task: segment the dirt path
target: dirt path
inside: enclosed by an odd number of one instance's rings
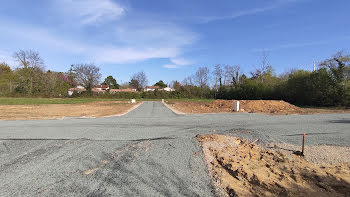
[[[350,110],[343,110],[321,109],[301,108],[293,105],[284,101],[272,100],[240,100],[240,112],[257,113],[261,113],[278,115],[285,114],[305,114],[328,113],[350,113]],[[216,100],[212,102],[201,102],[179,101],[168,101],[167,104],[174,109],[183,113],[191,114],[192,113],[198,114],[205,113],[233,113],[233,100]]]
[[[59,119],[65,117],[99,117],[116,115],[125,113],[137,104],[132,104],[128,102],[124,101],[100,101],[102,102],[97,102],[82,104],[60,104],[38,105],[0,105],[0,120],[29,120],[52,119]]]
[[[257,145],[241,138],[214,134],[199,136],[197,138],[201,144],[205,159],[210,173],[213,178],[214,185],[218,190],[218,194],[224,196],[347,196],[350,192],[350,163],[339,163],[333,166],[327,165],[318,165],[309,162],[300,156],[292,155],[287,155],[282,152],[269,149],[262,149]]]

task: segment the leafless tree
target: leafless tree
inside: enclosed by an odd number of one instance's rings
[[[140,71],[140,72],[133,74],[131,78],[131,81],[137,81],[138,87],[134,87],[139,90],[140,90],[145,87],[148,83],[148,81],[146,75],[144,71]]]
[[[44,62],[40,56],[39,53],[31,50],[26,50],[28,51],[22,50],[17,51],[19,52],[15,52],[13,56],[16,62],[18,62],[19,66],[25,68],[30,68],[43,70],[44,68]]]
[[[262,54],[261,66],[258,68],[253,72],[251,72],[252,77],[255,78],[259,79],[261,83],[262,82],[264,81],[264,77],[263,76],[267,73],[271,72],[272,71],[272,67],[269,65],[268,58],[268,53],[265,51],[263,51]]]
[[[194,82],[193,78],[194,80],[194,76],[192,75],[190,76],[189,76],[185,78],[184,79],[182,83],[184,86],[193,86],[194,84],[193,80]]]
[[[175,81],[171,81],[169,84],[169,88],[170,87],[176,90],[179,90],[181,87],[182,86],[180,82],[176,80],[173,80]]]
[[[225,67],[224,80],[224,84],[227,85],[232,85],[234,83],[238,83],[239,79],[239,75],[240,67],[239,65],[232,66],[230,65],[226,65]]]
[[[208,67],[199,67],[195,75],[195,81],[198,86],[202,88],[207,87],[208,87],[209,84],[208,84],[210,76],[209,77],[210,73],[210,72]]]
[[[219,82],[219,87],[222,87],[223,84],[222,81],[224,73],[222,69],[222,66],[220,64],[216,64],[214,69],[213,74],[215,78],[215,89],[218,90],[218,87],[217,86]]]
[[[91,91],[91,88],[96,85],[99,84],[101,76],[100,72],[100,68],[98,67],[93,63],[81,63],[83,64],[78,64],[73,67],[75,79],[78,83],[79,84],[86,88],[89,91]]]

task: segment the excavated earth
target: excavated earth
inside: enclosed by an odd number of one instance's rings
[[[212,177],[214,186],[217,190],[217,195],[222,196],[320,196],[348,196],[350,193],[350,163],[344,162],[332,165],[318,165],[303,158],[303,157],[292,154],[286,154],[280,151],[271,150],[255,144],[255,142],[250,142],[244,139],[235,137],[215,134],[197,136],[198,141],[200,142],[205,160],[209,169],[209,173]]]
[[[350,110],[341,110],[325,109],[321,109],[301,108],[284,101],[278,100],[239,100],[240,104],[240,112],[257,113],[262,113],[279,115],[296,114],[303,114],[326,113],[349,113]],[[185,113],[231,113],[233,112],[233,100],[216,100],[212,102],[178,101],[168,101],[167,104],[171,107],[178,111]]]

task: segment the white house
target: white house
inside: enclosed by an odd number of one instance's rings
[[[86,90],[83,86],[79,85],[74,88],[69,88],[68,91],[68,95],[71,96],[72,96],[74,92],[79,93],[85,92]]]
[[[175,89],[168,87],[166,87],[161,90],[163,90],[169,92],[175,91]]]
[[[151,91],[155,91],[157,89],[158,90],[161,88],[158,86],[146,86],[144,90],[144,91],[148,92]]]

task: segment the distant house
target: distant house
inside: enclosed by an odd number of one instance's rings
[[[175,89],[168,87],[166,87],[161,90],[163,90],[169,92],[175,91]]]
[[[144,90],[144,91],[149,92],[150,91],[154,91],[160,89],[160,87],[158,86],[146,86]]]
[[[108,85],[96,85],[98,86],[94,86],[92,89],[98,90],[101,91],[101,90],[106,91],[110,89]]]
[[[128,88],[124,89],[110,89],[109,92],[110,94],[114,94],[120,92],[132,92],[136,93],[138,91],[135,89]]]
[[[86,89],[82,86],[79,85],[74,88],[69,88],[68,91],[68,95],[71,96],[74,94],[72,93],[81,93],[86,91]]]
[[[109,86],[107,85],[96,85],[98,86],[94,86],[91,90],[93,92],[99,94],[103,94],[107,91],[109,90]]]

